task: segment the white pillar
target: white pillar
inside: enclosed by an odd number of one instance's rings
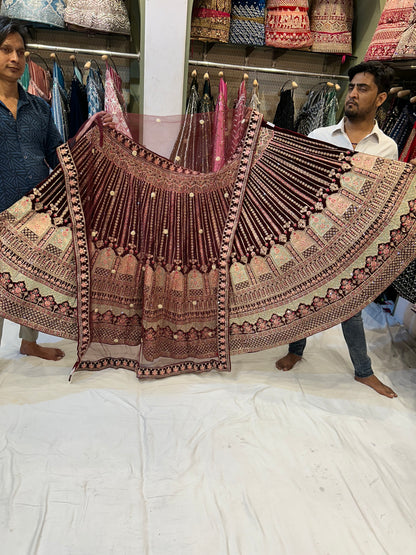
[[[185,60],[185,53],[187,33],[188,5],[188,0],[145,0],[144,20],[144,52],[140,60],[144,64],[143,81],[143,110],[145,115],[177,115],[182,113]]]

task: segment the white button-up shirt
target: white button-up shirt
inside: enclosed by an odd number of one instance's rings
[[[398,148],[396,142],[381,131],[376,121],[372,131],[357,144],[354,149],[349,138],[345,131],[345,123],[344,118],[337,125],[318,128],[311,132],[308,136],[312,138],[327,142],[333,145],[354,150],[368,154],[396,160],[398,159]]]

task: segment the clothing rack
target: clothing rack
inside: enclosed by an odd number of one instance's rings
[[[213,62],[200,60],[189,60],[189,65],[194,65],[208,67],[214,67],[224,69],[240,70],[246,72],[253,71],[257,72],[281,74],[294,76],[317,77],[324,79],[334,79],[349,80],[349,77],[345,75],[340,75],[320,73],[303,72],[292,70],[286,70],[274,68],[260,67]]]
[[[56,52],[67,52],[73,54],[106,55],[110,57],[118,57],[136,59],[138,62],[140,59],[140,52],[136,53],[127,53],[114,51],[86,49],[82,48],[75,48],[60,46],[56,46],[46,45],[35,43],[30,43],[25,46],[29,49],[48,50]]]

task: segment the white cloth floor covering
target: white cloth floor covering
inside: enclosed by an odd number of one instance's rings
[[[40,334],[39,343],[53,342],[67,353],[59,363],[19,355],[18,326],[6,321],[0,355],[0,551],[5,555],[188,555],[411,555],[416,554],[416,343],[394,319],[372,303],[364,313],[369,352],[376,375],[400,395],[392,400],[353,380],[353,371],[340,326],[309,338],[303,360],[290,372],[277,372],[274,361],[286,353],[286,347],[233,358],[233,372],[182,376],[139,382],[131,371],[109,369],[97,373],[77,372],[70,384],[67,378],[75,360],[76,344]]]

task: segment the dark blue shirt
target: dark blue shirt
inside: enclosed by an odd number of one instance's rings
[[[53,169],[58,163],[56,149],[63,141],[53,121],[50,106],[43,99],[28,93],[19,85],[19,96],[16,121],[8,108],[0,100],[0,212],[12,205],[42,181],[48,177],[51,168]]]

